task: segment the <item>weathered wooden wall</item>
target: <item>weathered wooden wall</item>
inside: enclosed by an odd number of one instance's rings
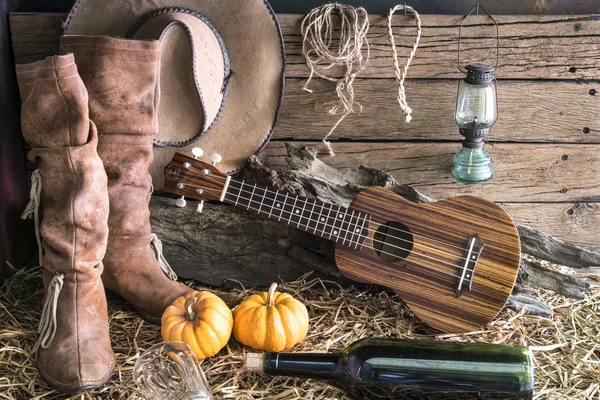
[[[336,157],[323,156],[324,161],[338,167],[351,167],[363,164],[387,170],[401,183],[412,184],[425,194],[438,199],[466,193],[483,195],[501,204],[519,221],[562,238],[600,250],[600,179],[600,67],[600,16],[499,16],[500,32],[500,67],[498,72],[499,120],[492,130],[488,148],[495,161],[495,178],[485,185],[469,186],[457,183],[450,176],[451,158],[460,148],[458,131],[453,119],[457,83],[456,50],[459,16],[422,15],[423,33],[420,46],[409,72],[406,85],[408,102],[413,109],[413,121],[407,125],[396,101],[396,89],[384,17],[372,15],[369,36],[371,47],[371,62],[355,85],[357,99],[363,106],[362,114],[349,116],[334,134]],[[317,144],[337,118],[329,115],[323,103],[334,99],[333,84],[316,80],[311,83],[312,94],[302,90],[309,72],[301,56],[300,15],[279,15],[285,42],[288,67],[286,89],[282,112],[273,140],[265,149],[273,165],[283,165],[285,156],[284,141],[299,141]],[[10,20],[16,62],[26,62],[37,60],[56,51],[62,14],[12,14]],[[495,52],[494,31],[485,19],[470,19],[464,34],[463,60],[492,62]],[[397,15],[394,20],[397,47],[401,58],[407,55],[414,39],[414,22],[408,17]]]

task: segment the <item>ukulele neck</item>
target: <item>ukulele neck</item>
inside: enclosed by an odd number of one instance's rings
[[[322,202],[315,200],[280,192],[272,188],[268,188],[238,180],[231,179],[228,184],[222,197],[223,202],[288,224],[293,227],[358,250],[367,238],[369,233],[370,215],[344,207]]]

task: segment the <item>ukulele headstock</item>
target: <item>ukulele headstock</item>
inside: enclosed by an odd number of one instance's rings
[[[176,153],[170,163],[165,167],[164,171],[165,177],[164,190],[175,195],[181,196],[176,202],[176,206],[183,207],[187,204],[184,198],[188,198],[201,201],[216,200],[221,200],[222,196],[229,180],[228,176],[217,169],[216,165],[221,161],[221,156],[214,153],[211,157],[212,165],[199,159],[204,152],[198,148],[193,148],[194,158],[181,153]],[[197,211],[201,211],[202,207],[200,205]]]

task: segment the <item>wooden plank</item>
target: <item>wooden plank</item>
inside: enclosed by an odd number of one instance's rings
[[[563,142],[600,143],[600,119],[596,116],[600,105],[600,84],[590,82],[510,81],[498,83],[499,119],[492,129],[489,141]],[[408,102],[413,110],[411,123],[405,123],[405,117],[397,102],[397,85],[392,79],[360,79],[355,82],[355,94],[363,112],[350,115],[340,125],[332,137],[357,140],[460,140],[458,128],[454,121],[457,87],[457,83],[449,80],[408,80],[406,84]],[[281,114],[275,130],[274,139],[321,140],[341,116],[328,115],[331,105],[326,103],[336,99],[334,83],[316,79],[309,86],[313,93],[303,90],[306,79],[288,79]]]
[[[597,79],[600,68],[598,49],[598,39],[600,35],[600,17],[596,15],[582,16],[532,16],[494,16],[499,25],[500,41],[500,67],[497,74],[497,78],[538,79]],[[457,70],[457,50],[458,26],[463,17],[458,15],[421,15],[422,31],[419,48],[407,74],[411,78],[455,78],[465,76]],[[494,28],[484,16],[469,18],[463,28],[463,35],[465,39],[461,41],[461,58],[466,63],[480,62],[495,63],[496,40]],[[394,73],[387,30],[387,17],[371,15],[368,38],[371,48],[371,61],[360,77],[394,78]],[[291,14],[280,14],[279,17],[286,45],[288,77],[307,77],[308,71],[301,53],[302,39],[299,27],[304,16]],[[413,17],[396,14],[393,23],[395,39],[402,66],[412,47],[416,33]]]
[[[411,143],[407,142],[385,143],[352,143],[342,142],[332,143],[337,156],[332,157],[327,154],[322,144],[318,142],[304,142],[304,144],[321,149],[320,156],[329,164],[338,168],[348,168],[360,165],[383,169],[390,173],[401,183],[409,184],[431,197],[441,199],[464,194],[471,194],[485,197],[497,202],[583,202],[592,204],[600,200],[600,156],[596,145],[579,145],[527,144],[507,143],[488,145],[487,149],[494,160],[495,176],[491,181],[482,185],[465,185],[455,182],[450,173],[453,155],[460,150],[460,143]],[[272,140],[262,154],[267,156],[270,164],[278,169],[287,165],[285,142]],[[28,172],[38,167],[28,161]],[[553,232],[552,236],[561,236]]]
[[[600,84],[588,82],[509,81],[503,81],[499,89],[499,117],[488,138],[489,142],[527,142],[600,143],[600,120],[596,115],[600,105]],[[405,123],[403,114],[395,100],[396,92],[394,80],[360,79],[355,84],[356,99],[362,107],[362,112],[349,115],[340,125],[330,139],[409,141],[414,140],[462,140],[453,118],[456,99],[456,83],[444,80],[411,80],[407,82],[407,97],[413,110],[411,123]],[[274,133],[273,140],[321,140],[337,121],[339,116],[329,115],[327,101],[333,98],[335,89],[330,82],[319,80],[310,85],[313,94],[303,90],[305,79],[287,79],[282,109]]]
[[[336,168],[347,168],[363,165],[384,170],[391,174],[401,183],[412,185],[426,195],[439,199],[468,194],[482,196],[497,202],[551,202],[600,201],[600,154],[596,145],[558,144],[534,144],[500,143],[486,147],[494,160],[495,177],[490,182],[480,185],[465,185],[457,182],[451,177],[452,158],[460,149],[460,143],[408,143],[404,142],[390,143],[343,143],[334,143],[333,147],[337,155],[332,157],[322,150],[320,156],[325,162]],[[284,142],[271,142],[265,150],[272,165],[280,167],[287,165],[285,159],[287,155]],[[307,142],[306,144],[323,149],[321,143]]]
[[[496,77],[504,79],[597,79],[600,74],[600,57],[597,44],[600,37],[600,16],[594,15],[578,16],[497,16],[500,32],[500,68]],[[464,76],[456,69],[458,26],[462,16],[450,15],[422,15],[423,31],[419,49],[409,71],[409,78],[456,78]],[[37,60],[56,51],[61,19],[65,19],[65,14],[47,13],[16,13],[10,15],[10,19],[16,62],[21,63]],[[465,24],[462,56],[465,62],[493,62],[496,45],[492,37],[496,31],[484,17],[473,17]],[[371,61],[360,77],[387,78],[394,77],[385,17],[374,15],[370,17],[369,42],[371,46]],[[300,24],[303,16],[296,14],[279,14],[287,55],[287,77],[308,77],[308,71],[301,53],[301,44]],[[403,61],[409,52],[415,36],[414,21],[408,16],[396,15],[394,19],[394,29],[399,56]]]
[[[499,143],[495,145],[488,145],[487,149],[494,160],[494,178],[489,182],[482,185],[464,185],[457,182],[451,177],[452,156],[461,149],[459,143],[414,143],[406,142],[384,143],[356,143],[340,142],[332,144],[337,156],[330,157],[319,142],[308,142],[305,144],[320,148],[322,160],[337,168],[348,168],[360,165],[382,169],[392,174],[399,182],[411,185],[428,196],[439,199],[466,194],[482,196],[497,202],[593,202],[600,201],[600,156],[597,145],[575,145]],[[285,143],[280,141],[271,141],[264,152],[273,167],[283,167],[287,165]],[[28,170],[34,169],[36,164],[28,163]]]
[[[57,54],[58,50],[58,38],[62,32],[61,21],[65,20],[67,14],[59,13],[11,13],[9,16],[9,23],[15,63],[19,64],[37,61],[51,55]]]
[[[583,202],[581,203],[504,203],[500,204],[513,218],[517,223],[529,226],[543,231],[557,238],[572,242],[591,249],[600,252],[600,212],[600,203]]]
[[[587,0],[552,1],[552,2],[536,0],[505,0],[503,1],[493,1],[482,3],[490,13],[501,15],[557,14],[598,13],[598,7],[597,3]],[[422,14],[462,14],[470,10],[474,3],[449,0],[427,0],[429,1],[410,2],[406,3],[418,7],[418,12]],[[303,13],[323,4],[323,0],[268,0],[275,11],[281,13]],[[381,0],[371,1],[347,0],[342,3],[352,5],[356,7],[363,6],[371,13],[387,14],[390,8],[402,2],[395,0]],[[21,0],[21,4],[29,2],[33,2],[36,0]],[[69,5],[69,1],[59,0]]]

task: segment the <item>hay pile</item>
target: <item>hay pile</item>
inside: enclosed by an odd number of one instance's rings
[[[71,396],[61,395],[50,389],[40,380],[31,353],[42,304],[41,269],[30,269],[18,273],[0,287],[0,399],[140,399],[131,378],[133,365],[141,352],[160,341],[160,328],[143,322],[132,308],[119,299],[109,299],[109,313],[112,345],[117,357],[117,369],[111,381],[102,389]],[[554,308],[555,316],[551,319],[521,315],[507,310],[503,311],[496,320],[483,330],[462,335],[442,335],[439,339],[448,340],[526,345],[533,348],[535,356],[536,399],[600,399],[600,292],[597,288],[590,291],[586,300],[573,301],[546,291],[540,291],[539,296]],[[368,336],[406,337],[417,338],[434,337],[434,332],[417,322],[395,293],[375,288],[362,289],[341,287],[334,283],[322,281],[305,276],[297,281],[280,285],[280,290],[289,292],[307,305],[311,319],[309,337],[293,350],[300,351],[338,351],[357,339]],[[204,361],[203,365],[216,399],[349,399],[343,392],[323,382],[318,381],[244,374],[239,374],[245,349],[233,340],[217,357]]]

